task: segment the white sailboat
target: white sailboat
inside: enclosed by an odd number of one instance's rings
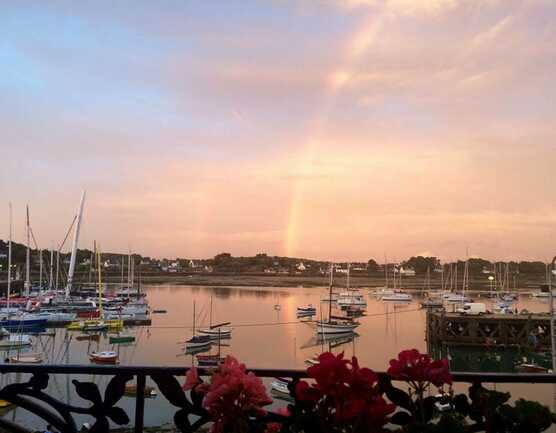
[[[356,290],[352,290],[350,287],[350,263],[347,266],[347,276],[346,291],[339,294],[337,301],[338,306],[343,307],[355,306],[356,307],[366,307],[367,303],[363,295],[362,295]]]
[[[227,339],[231,337],[232,328],[226,325],[230,325],[230,322],[227,322],[215,325],[212,324],[213,299],[211,295],[210,301],[209,328],[200,328],[198,331],[200,334],[207,335],[215,339]]]
[[[360,324],[349,318],[332,316],[332,305],[329,303],[328,319],[326,321],[321,318],[321,320],[316,322],[316,330],[317,334],[332,334],[353,332]],[[332,299],[333,279],[333,275],[334,271],[332,263],[330,269],[329,298]],[[321,316],[322,314],[322,308],[321,310]]]

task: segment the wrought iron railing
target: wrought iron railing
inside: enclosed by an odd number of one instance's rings
[[[136,384],[134,418],[134,433],[143,433],[145,409],[145,389],[147,377],[152,380],[170,404],[178,408],[173,421],[181,431],[192,432],[211,421],[198,399],[182,390],[181,382],[176,378],[185,375],[187,367],[120,366],[104,365],[46,365],[0,364],[0,374],[17,373],[31,374],[29,380],[4,386],[0,391],[0,398],[32,413],[61,433],[75,433],[79,430],[72,414],[89,415],[95,419],[95,423],[90,430],[96,433],[108,432],[110,424],[109,420],[119,425],[125,425],[131,421],[126,412],[116,405],[124,395],[126,384],[135,378]],[[92,403],[88,406],[79,406],[56,399],[47,392],[50,375],[94,375],[111,377],[103,397],[96,383],[72,380],[77,396]],[[485,383],[517,383],[556,384],[556,374],[461,373],[453,373],[454,382],[474,384]],[[292,379],[293,383],[308,376],[305,370],[263,369],[249,369],[259,377],[279,377]],[[28,433],[27,428],[0,416],[0,428],[18,433]],[[191,422],[188,415],[196,415],[196,420]],[[198,369],[201,376],[207,372],[202,369]]]

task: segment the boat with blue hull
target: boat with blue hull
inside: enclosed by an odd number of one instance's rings
[[[47,324],[47,319],[41,318],[19,318],[15,317],[7,319],[0,320],[0,327],[2,327],[9,331],[13,330],[17,330],[33,328],[45,328]]]

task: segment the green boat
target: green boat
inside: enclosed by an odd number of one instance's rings
[[[118,336],[110,336],[109,339],[109,343],[111,344],[124,343],[128,343],[136,341],[134,336],[124,335],[120,335]]]

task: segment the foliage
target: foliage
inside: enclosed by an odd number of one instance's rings
[[[400,352],[397,358],[391,360],[388,372],[379,374],[360,366],[356,357],[347,360],[342,353],[337,355],[327,352],[320,355],[317,363],[306,370],[311,381],[292,380],[288,386],[293,403],[274,412],[267,412],[262,408],[271,402],[260,379],[245,371],[245,366],[229,355],[224,364],[212,371],[209,382],[202,382],[195,367],[188,371],[183,389],[191,392],[191,398],[214,423],[212,433],[374,433],[396,431],[402,433],[462,433],[483,431],[487,433],[516,433],[520,432],[539,433],[550,427],[555,417],[548,408],[538,403],[521,399],[510,405],[510,394],[488,390],[479,383],[470,386],[467,394],[454,395],[447,360],[434,360],[428,355],[413,349]],[[405,384],[407,391],[394,386],[394,382]],[[173,405],[185,407],[181,400]]]

